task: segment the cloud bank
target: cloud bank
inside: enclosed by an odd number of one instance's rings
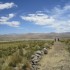
[[[7,9],[11,8],[15,6],[17,7],[17,5],[12,2],[10,3],[0,3],[0,10]]]
[[[49,27],[52,28],[57,32],[66,32],[70,31],[70,5],[65,5],[64,7],[60,7],[60,6],[55,7],[49,11],[49,9],[47,14],[47,12],[39,11],[41,12],[31,13],[20,17],[24,20],[27,21],[28,21],[37,25],[43,26],[45,28]]]
[[[9,15],[0,17],[0,25],[6,25],[14,27],[19,27],[20,23],[19,21],[8,21],[11,19],[16,15],[12,13],[10,14]]]

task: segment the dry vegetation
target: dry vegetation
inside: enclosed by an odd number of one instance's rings
[[[54,41],[40,40],[30,40],[26,41],[22,41],[8,42],[0,42],[0,70],[23,70],[27,70],[28,67],[30,67],[30,58],[31,56],[35,51],[43,49],[45,47],[49,49],[51,48],[51,45],[53,45]],[[21,68],[22,66],[22,69]],[[19,69],[16,69],[17,68]]]
[[[70,39],[64,39],[60,41],[64,43],[66,44],[66,48],[70,53]]]

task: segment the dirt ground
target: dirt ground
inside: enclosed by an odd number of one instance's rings
[[[52,49],[49,50],[47,55],[44,55],[41,60],[39,64],[41,64],[40,68],[39,66],[40,69],[38,70],[70,70],[70,56],[67,50],[64,48],[67,46],[60,42],[55,42],[53,46],[52,45]]]

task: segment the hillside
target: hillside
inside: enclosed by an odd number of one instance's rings
[[[33,33],[21,34],[8,34],[0,35],[0,41],[7,41],[18,40],[31,39],[54,39],[55,37],[64,38],[70,38],[70,32],[66,32],[68,33]]]

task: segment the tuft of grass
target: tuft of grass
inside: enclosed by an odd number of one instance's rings
[[[49,40],[51,41],[43,40],[30,40],[24,41],[26,40],[22,41],[17,41],[13,42],[15,41],[11,42],[0,42],[0,70],[13,70],[14,67],[19,67],[19,64],[24,64],[24,67],[23,65],[22,70],[24,70],[28,68],[29,70],[30,68],[30,63],[31,55],[34,54],[35,51],[40,50],[41,50],[45,47],[49,49],[52,48],[50,46],[54,44],[54,41]]]
[[[60,41],[64,43],[68,46],[66,48],[69,52],[70,54],[70,39],[64,39],[66,40],[62,40]]]

